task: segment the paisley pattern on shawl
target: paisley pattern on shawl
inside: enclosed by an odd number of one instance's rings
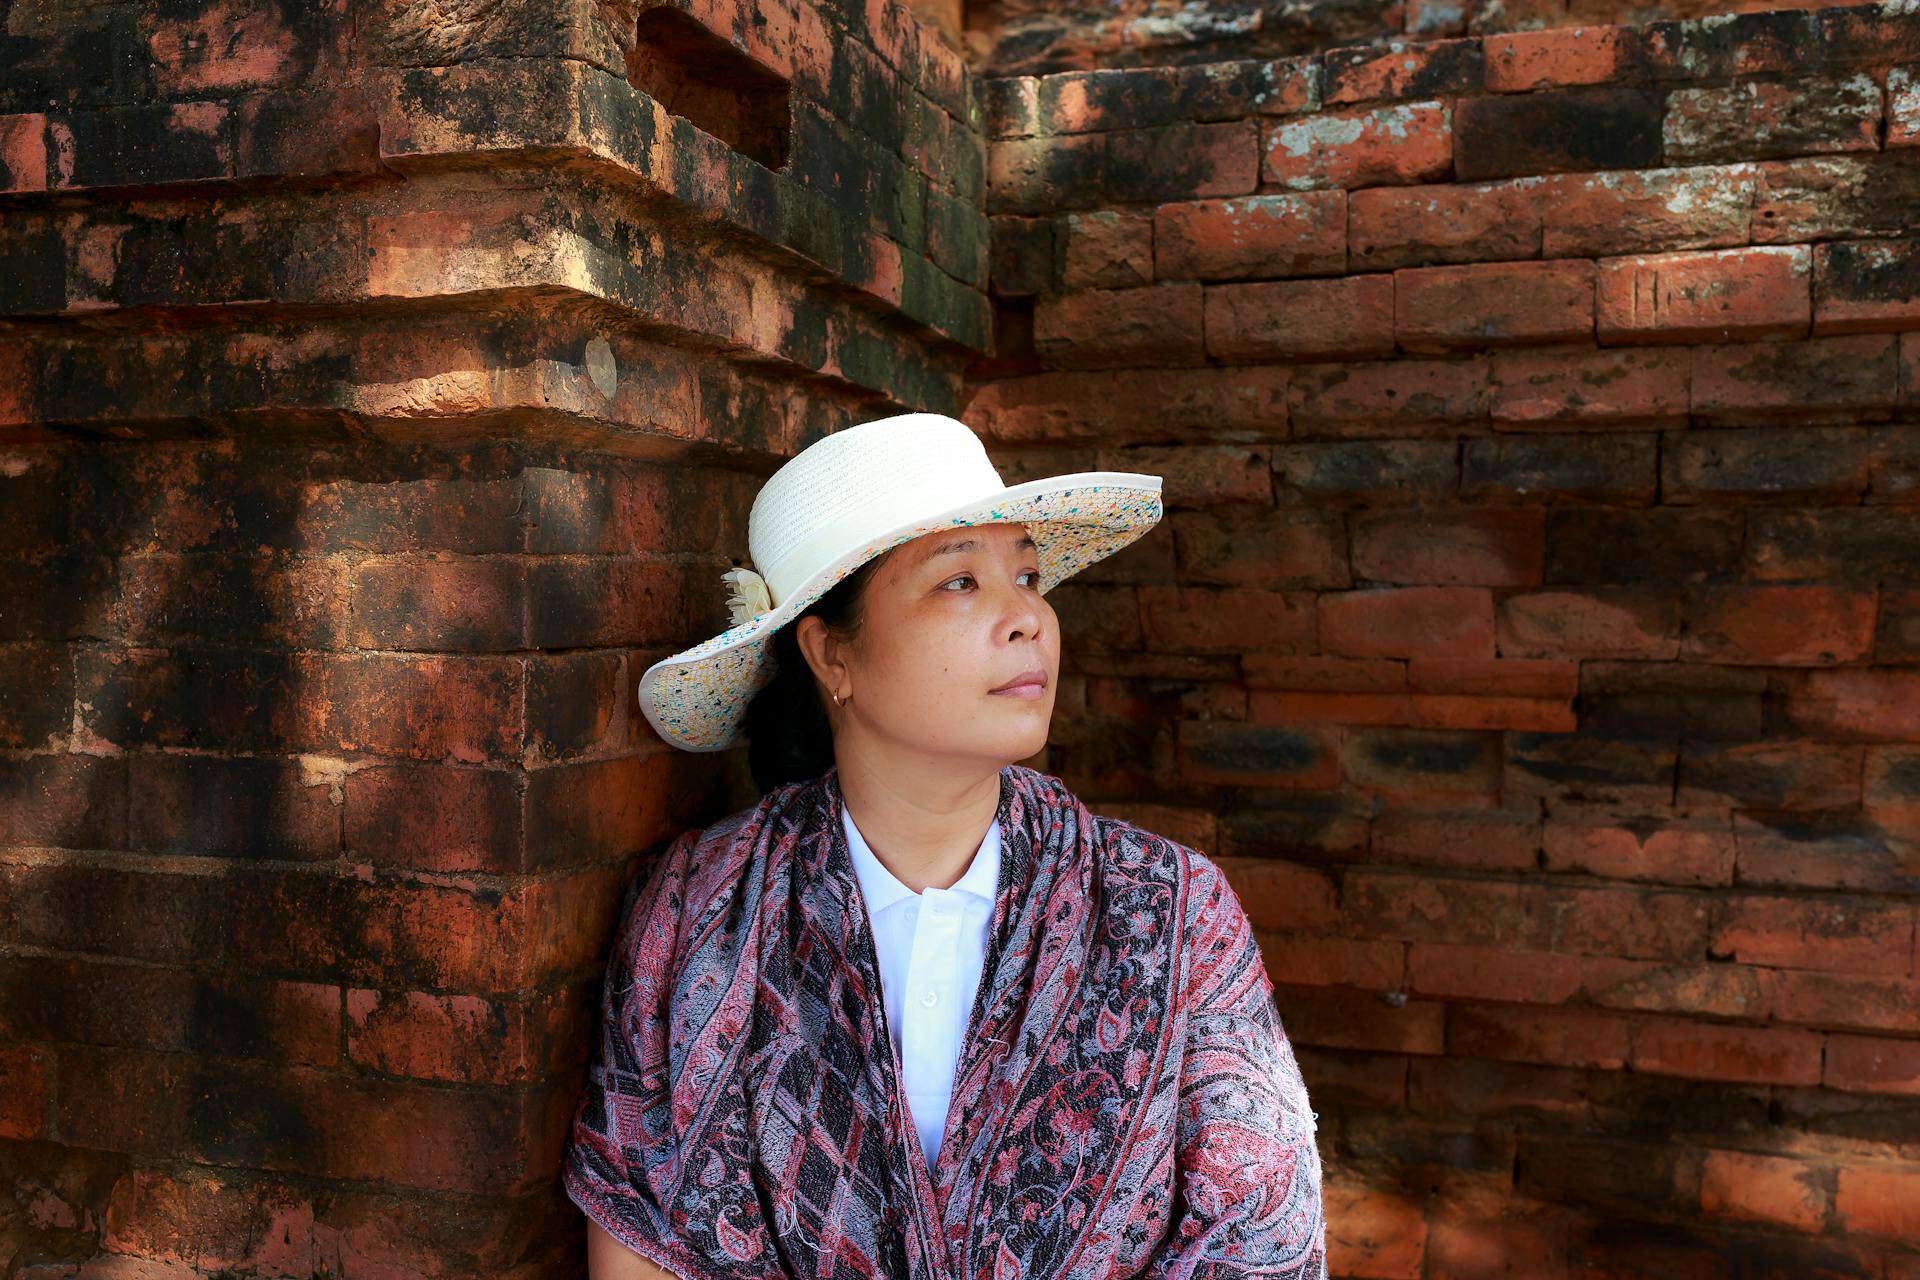
[[[673,841],[650,873],[629,881],[603,991],[601,1028],[563,1156],[563,1187],[577,1205],[624,1245],[687,1280],[867,1277],[895,1280],[1035,1280],[1072,1277],[1269,1278],[1325,1280],[1325,1235],[1316,1121],[1243,908],[1217,866],[1202,853],[1123,821],[1090,813],[1058,777],[1013,764],[1000,771],[1001,868],[986,957],[936,1163],[929,1171],[899,1083],[901,1067],[886,1030],[876,952],[842,826],[838,770],[772,790],[757,805]]]

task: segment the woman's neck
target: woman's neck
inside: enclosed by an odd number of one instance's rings
[[[850,817],[876,858],[899,880],[917,894],[930,887],[950,888],[968,869],[999,809],[1000,769],[966,776],[946,762],[944,771],[865,767],[861,762],[841,760],[837,768],[840,790]]]

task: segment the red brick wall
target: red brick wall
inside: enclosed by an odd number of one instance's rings
[[[1335,1270],[1354,1277],[1920,1275],[1920,667],[1920,16],[1868,7],[1690,23],[1535,33],[1262,61],[989,81],[993,274],[1003,344],[967,412],[1020,476],[1093,465],[1164,473],[1171,510],[1161,529],[1053,593],[1071,641],[1049,761],[1096,805],[1130,812],[1221,856],[1251,910],[1323,1120]]]
[[[0,44],[0,900],[0,1274],[46,1280],[202,1275],[579,1277],[585,1223],[558,1188],[562,1138],[581,1084],[618,891],[660,841],[747,802],[742,756],[680,753],[655,738],[631,701],[645,666],[726,626],[722,570],[745,558],[748,506],[764,474],[830,428],[909,407],[957,409],[963,365],[988,341],[983,147],[972,86],[958,57],[897,8],[688,5],[714,34],[723,81],[750,62],[761,99],[784,79],[792,131],[777,167],[747,158],[634,87],[631,73],[774,157],[777,146],[701,82],[702,66],[646,66],[636,5],[487,6],[464,25],[415,5],[12,7]]]

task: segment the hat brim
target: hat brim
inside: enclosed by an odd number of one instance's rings
[[[1160,477],[1143,473],[1091,471],[1049,477],[1008,487],[991,496],[896,527],[857,546],[820,570],[771,610],[649,666],[637,683],[636,699],[649,724],[668,742],[689,751],[719,751],[735,745],[748,702],[770,676],[771,635],[872,557],[927,533],[953,527],[999,523],[1028,523],[1036,545],[1042,595],[1065,578],[1131,544],[1157,524],[1163,512]]]

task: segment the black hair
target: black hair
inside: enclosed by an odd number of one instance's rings
[[[813,673],[799,647],[794,630],[801,618],[818,615],[837,638],[850,640],[858,635],[865,618],[865,594],[877,567],[891,554],[891,549],[868,560],[771,635],[773,676],[750,699],[743,721],[749,771],[762,795],[789,782],[810,780],[826,772],[836,761],[825,699],[830,696]]]

